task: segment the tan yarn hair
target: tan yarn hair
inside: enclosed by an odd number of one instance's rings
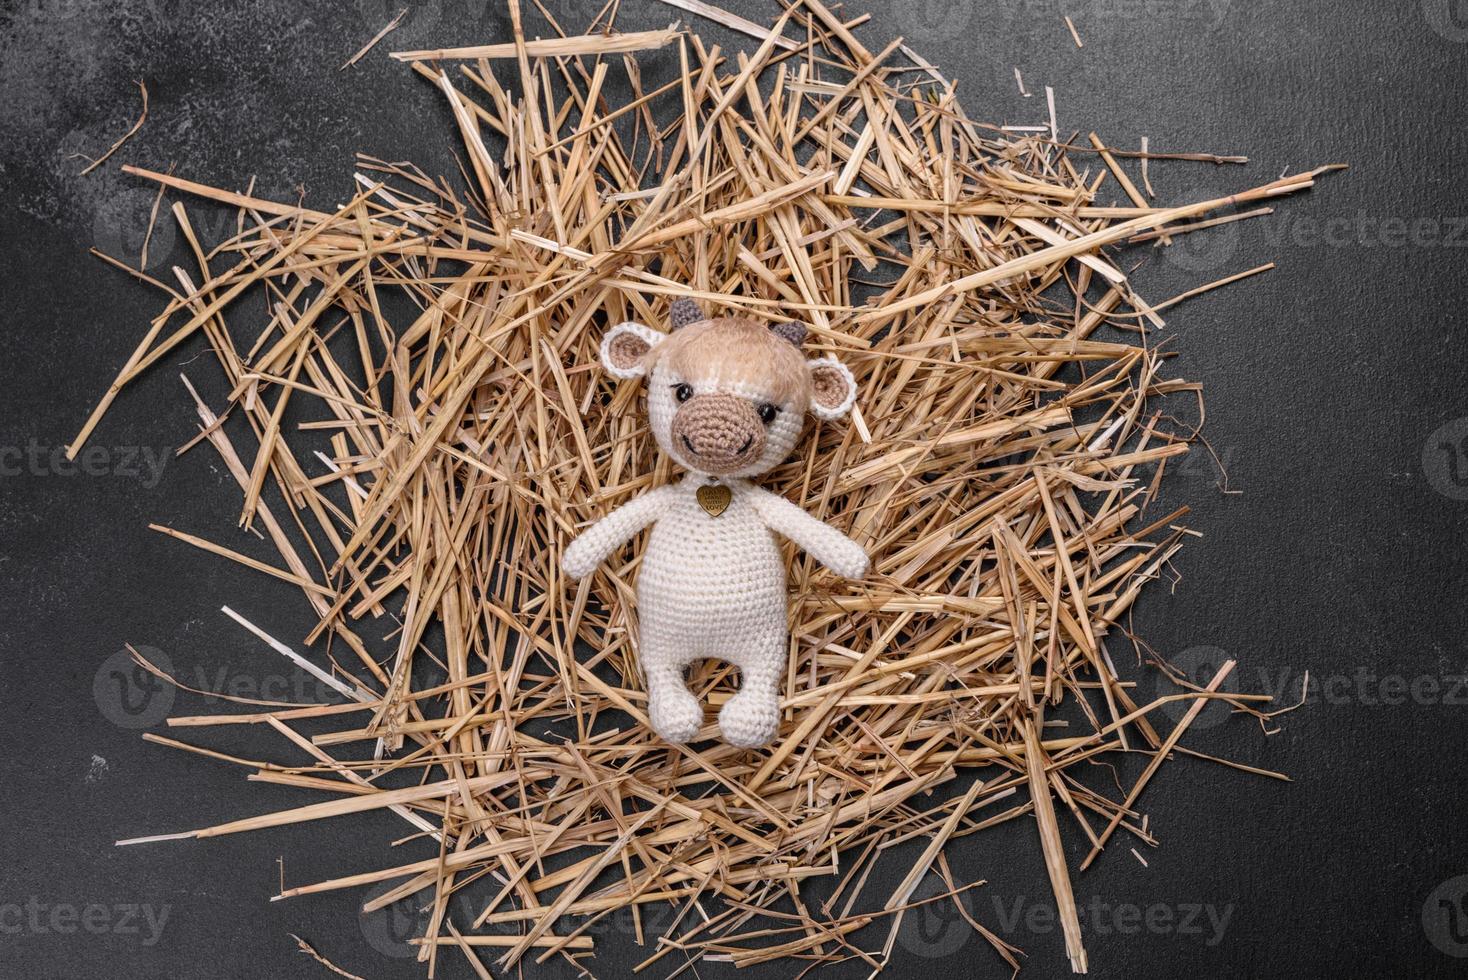
[[[804,357],[796,347],[761,324],[740,317],[716,317],[678,329],[649,353],[653,358],[666,359],[667,366],[682,379],[715,381],[720,384],[760,390],[772,401],[801,412],[808,408],[811,395],[811,377]]]

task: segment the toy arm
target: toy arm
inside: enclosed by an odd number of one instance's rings
[[[588,575],[612,553],[639,532],[662,516],[676,491],[672,486],[664,486],[635,498],[610,513],[586,529],[572,542],[563,555],[562,566],[567,575],[575,581]]]
[[[869,566],[869,558],[861,546],[836,529],[818,520],[786,499],[758,488],[753,488],[751,504],[769,528],[783,535],[824,565],[843,577],[855,579],[864,576]]]

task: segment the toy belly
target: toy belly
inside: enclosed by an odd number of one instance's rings
[[[654,622],[659,633],[679,636],[691,656],[727,656],[727,646],[755,632],[786,629],[787,611],[784,565],[773,535],[742,501],[737,500],[719,517],[711,517],[698,507],[677,510],[657,521],[642,561],[638,583],[639,614],[645,632]]]

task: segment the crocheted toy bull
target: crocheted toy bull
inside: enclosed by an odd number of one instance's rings
[[[807,330],[790,322],[767,327],[740,317],[707,318],[693,301],[683,297],[672,304],[668,335],[631,321],[612,328],[601,342],[601,359],[607,371],[619,378],[649,377],[649,422],[660,450],[689,473],[681,482],[660,487],[635,498],[586,529],[566,550],[562,566],[572,579],[581,579],[643,528],[653,525],[637,584],[640,625],[639,657],[645,678],[651,726],[666,741],[680,744],[694,738],[703,723],[702,707],[685,686],[683,667],[700,658],[717,658],[736,665],[742,674],[740,690],[720,710],[719,727],[727,742],[744,748],[764,745],[774,737],[779,722],[779,692],[787,658],[788,634],[785,569],[773,532],[779,532],[839,575],[859,579],[868,569],[868,556],[853,540],[784,499],[748,482],[784,461],[802,432],[806,411],[826,420],[844,416],[856,399],[852,372],[831,357],[809,360],[799,351]]]

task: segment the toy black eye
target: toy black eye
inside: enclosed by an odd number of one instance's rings
[[[678,402],[685,402],[693,396],[693,391],[691,386],[685,383],[680,383],[673,386],[675,397]]]
[[[772,423],[779,414],[779,409],[774,405],[766,403],[760,405],[757,410],[759,417],[763,424],[768,425]]]

